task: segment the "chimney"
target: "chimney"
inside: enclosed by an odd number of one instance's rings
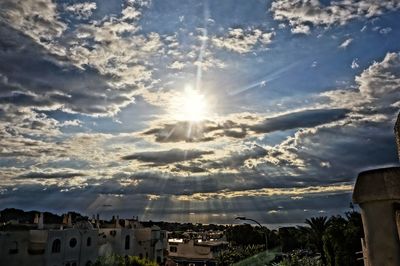
[[[96,216],[96,228],[100,228],[100,218],[98,217],[100,217],[98,213]]]
[[[67,225],[70,227],[72,227],[72,217],[71,213],[68,213]]]
[[[115,226],[116,228],[120,228],[121,227],[119,221],[119,215],[117,215],[116,218],[115,222]]]
[[[44,221],[44,216],[42,212],[39,214],[38,226],[38,230],[39,228],[40,230],[44,228],[44,223],[43,219]]]
[[[34,222],[32,223],[37,224],[39,223],[39,213],[35,213]]]
[[[68,223],[68,219],[67,214],[63,214],[63,219],[62,224],[67,225]]]

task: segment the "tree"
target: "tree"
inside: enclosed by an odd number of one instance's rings
[[[157,263],[150,261],[146,259],[141,259],[137,257],[133,256],[126,256],[124,257],[120,255],[115,254],[111,254],[113,255],[99,257],[94,264],[94,266],[157,266]]]
[[[325,258],[324,249],[323,237],[325,232],[328,227],[329,223],[328,224],[328,219],[325,215],[320,217],[314,217],[310,219],[306,219],[305,223],[309,225],[310,226],[309,231],[309,237],[310,243],[314,248],[317,252],[321,254],[321,258],[324,263],[326,262]]]
[[[362,250],[360,240],[363,236],[363,230],[361,216],[359,213],[353,211],[346,213],[346,218],[339,216],[332,216],[329,221],[329,226],[326,231],[323,238],[325,254],[326,254],[326,262],[328,266],[342,266],[363,265],[363,261],[357,261],[356,256],[356,252]]]

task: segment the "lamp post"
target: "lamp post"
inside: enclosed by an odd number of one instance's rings
[[[260,226],[260,228],[263,228],[263,226],[257,221],[253,219],[247,218],[243,216],[241,216],[234,218],[237,220],[245,220],[254,222]],[[265,245],[266,253],[268,252],[268,248],[267,243],[268,245],[267,234],[267,230],[264,231],[265,239]]]

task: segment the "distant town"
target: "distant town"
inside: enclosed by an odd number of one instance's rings
[[[339,251],[350,264],[335,264],[339,265],[357,265],[362,259],[360,238],[364,237],[360,213],[351,210],[343,217],[317,217],[305,220],[306,226],[282,227],[276,230],[270,230],[262,225],[250,224],[254,220],[243,217],[236,217],[240,220],[247,220],[246,223],[234,225],[200,224],[140,221],[138,217],[122,218],[117,215],[108,220],[101,219],[100,215],[96,214],[91,217],[72,212],[59,215],[48,212],[28,211],[10,208],[0,211],[0,265],[41,265],[64,266],[115,265],[162,265],[171,266],[261,265],[260,261],[265,265],[288,265],[285,261],[298,260],[312,264],[301,265],[317,265],[336,256]],[[342,239],[343,232],[338,230],[346,229],[346,240]]]

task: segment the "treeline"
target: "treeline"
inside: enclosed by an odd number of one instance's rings
[[[329,218],[325,216],[309,218],[305,222],[306,226],[289,227],[281,228],[277,230],[269,230],[266,228],[254,227],[246,224],[226,228],[226,233],[227,239],[231,244],[231,254],[227,251],[222,254],[221,261],[225,260],[229,261],[228,265],[243,258],[243,249],[245,254],[252,254],[252,246],[265,247],[265,234],[267,234],[268,246],[269,250],[276,250],[280,251],[279,260],[270,265],[289,266],[310,266],[315,265],[338,266],[346,266],[363,265],[362,260],[356,260],[363,256],[356,253],[362,250],[361,243],[361,239],[364,235],[361,216],[358,212],[350,211],[343,216],[337,215]]]

